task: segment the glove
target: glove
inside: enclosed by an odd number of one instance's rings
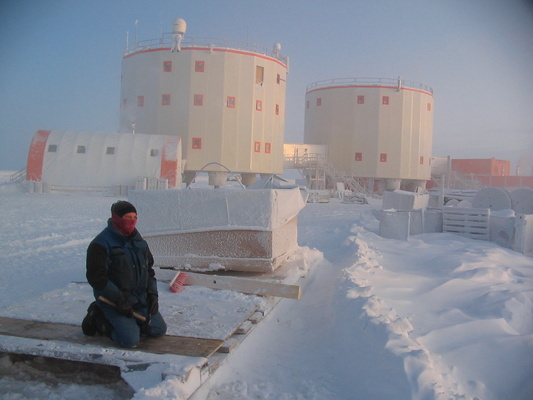
[[[127,317],[132,317],[133,315],[133,310],[128,298],[126,294],[122,293],[119,297],[116,302],[116,307],[119,312],[123,315]]]
[[[158,295],[154,293],[149,292],[147,296],[149,313],[151,315],[156,315],[159,309],[158,299]]]

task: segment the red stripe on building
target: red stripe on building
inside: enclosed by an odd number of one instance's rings
[[[177,180],[177,174],[180,173],[179,168],[179,163],[181,156],[179,153],[180,146],[179,145],[181,138],[178,136],[166,136],[164,141],[161,160],[161,168],[160,177],[168,180],[169,187],[175,187]]]
[[[26,171],[26,180],[31,181],[41,181],[42,179],[43,166],[44,156],[46,148],[46,144],[51,131],[47,130],[38,130],[32,140],[28,154],[27,164]]]

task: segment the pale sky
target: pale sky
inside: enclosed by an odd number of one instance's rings
[[[307,84],[326,79],[364,77],[401,78],[431,86],[435,96],[434,112],[433,155],[457,158],[496,158],[512,161],[514,167],[521,156],[533,157],[533,3],[523,0],[175,0],[1,0],[0,5],[0,170],[16,170],[24,168],[31,139],[38,129],[117,132],[119,120],[121,61],[128,31],[131,44],[137,19],[137,40],[159,38],[162,32],[170,32],[174,18],[184,18],[187,23],[186,36],[214,37],[253,42],[270,49],[276,41],[282,44],[281,53],[290,57],[290,72],[288,76],[285,143],[303,143],[305,93]]]

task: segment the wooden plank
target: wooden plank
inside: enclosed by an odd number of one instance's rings
[[[109,338],[100,336],[86,336],[83,334],[80,326],[68,324],[36,321],[16,319],[12,318],[0,317],[0,334],[4,335],[34,339],[63,341],[71,343],[99,345],[97,346],[119,348]],[[143,351],[148,353],[161,354],[172,354],[196,357],[208,357],[216,352],[223,345],[224,341],[216,339],[210,339],[167,335],[160,338],[143,338],[135,348],[136,351]]]
[[[259,311],[257,311],[248,319],[252,324],[256,324],[260,322],[264,316],[263,312]]]
[[[299,299],[302,295],[300,286],[248,278],[237,277],[216,275],[187,272],[188,276],[185,285],[205,286],[212,289],[229,290],[237,291],[242,293],[251,294],[262,296],[274,296],[295,299]]]

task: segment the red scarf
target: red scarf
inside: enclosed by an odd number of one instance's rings
[[[132,234],[134,230],[136,225],[137,219],[125,219],[121,217],[114,213],[112,213],[111,222],[112,220],[112,225],[121,233],[125,236],[128,236]]]

